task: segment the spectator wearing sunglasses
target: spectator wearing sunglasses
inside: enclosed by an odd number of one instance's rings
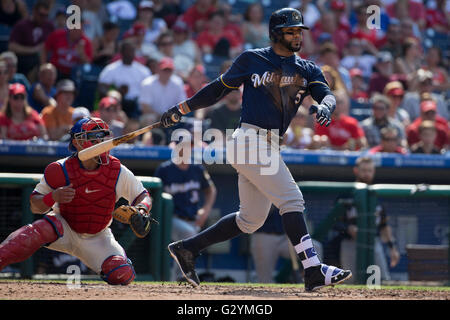
[[[399,133],[397,128],[388,126],[381,129],[380,134],[381,132],[381,140],[380,144],[370,149],[369,150],[369,154],[373,154],[382,152],[385,153],[392,153],[407,154],[407,150],[400,145],[400,140]]]
[[[0,139],[23,140],[37,139],[38,138],[47,139],[46,129],[43,122],[40,118],[38,112],[28,105],[26,97],[27,95],[25,87],[21,84],[9,84],[9,92],[8,101],[0,113]]]

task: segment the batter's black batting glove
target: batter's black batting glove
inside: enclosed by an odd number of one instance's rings
[[[163,114],[160,121],[161,125],[165,128],[167,128],[171,127],[176,124],[181,120],[182,114],[179,109],[178,105],[171,108]]]
[[[332,113],[328,106],[324,105],[320,104],[322,105],[312,105],[309,109],[309,114],[313,114],[316,113],[316,121],[321,125],[329,126],[331,122],[331,115]]]

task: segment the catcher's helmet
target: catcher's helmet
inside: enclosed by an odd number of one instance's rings
[[[74,141],[75,142],[84,149],[104,140],[107,137],[112,135],[108,125],[102,119],[93,117],[84,117],[75,123],[75,125],[71,128],[70,133],[71,138],[69,146],[69,150],[73,152],[78,151],[74,145]],[[97,160],[99,160],[101,164],[106,164],[108,161],[108,152],[101,155]]]
[[[269,36],[272,41],[278,41],[278,39],[281,34],[280,32],[281,28],[294,27],[299,27],[303,29],[310,29],[303,24],[303,17],[300,11],[296,9],[292,8],[282,8],[272,13],[269,22]]]

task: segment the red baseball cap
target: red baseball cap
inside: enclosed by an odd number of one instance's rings
[[[26,90],[25,86],[19,83],[14,83],[9,85],[9,95],[14,96],[14,95],[23,94],[25,95],[26,94]]]
[[[363,73],[361,69],[357,68],[353,68],[351,69],[350,69],[349,73],[351,77],[357,76],[361,76],[362,78],[363,74]]]
[[[113,97],[108,96],[103,98],[102,98],[99,103],[99,108],[104,109],[108,108],[113,105],[117,105],[118,104],[118,100]]]
[[[331,1],[331,8],[334,10],[344,10],[345,8],[345,2],[342,0],[335,0]]]
[[[387,83],[384,89],[384,94],[390,96],[402,96],[404,95],[404,91],[402,83],[399,81],[392,81],[388,83]]]
[[[432,100],[424,100],[426,101],[422,101],[420,105],[421,112],[436,111],[437,109],[436,102]]]
[[[168,69],[173,70],[174,70],[174,64],[173,59],[168,57],[165,57],[160,60],[159,65],[160,70]]]
[[[135,25],[134,23],[132,30],[134,35],[144,35],[146,32],[146,28],[144,24],[140,23],[136,23]]]

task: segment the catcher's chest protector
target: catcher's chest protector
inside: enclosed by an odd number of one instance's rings
[[[74,199],[70,203],[64,204],[59,204],[61,214],[75,232],[93,234],[97,233],[105,228],[108,224],[111,218],[111,213],[114,209],[116,197],[115,192],[115,187],[120,171],[120,160],[111,156],[109,165],[101,165],[97,170],[91,171],[86,170],[80,167],[80,163],[78,159],[73,157],[66,160],[62,167],[66,175],[76,191]]]

